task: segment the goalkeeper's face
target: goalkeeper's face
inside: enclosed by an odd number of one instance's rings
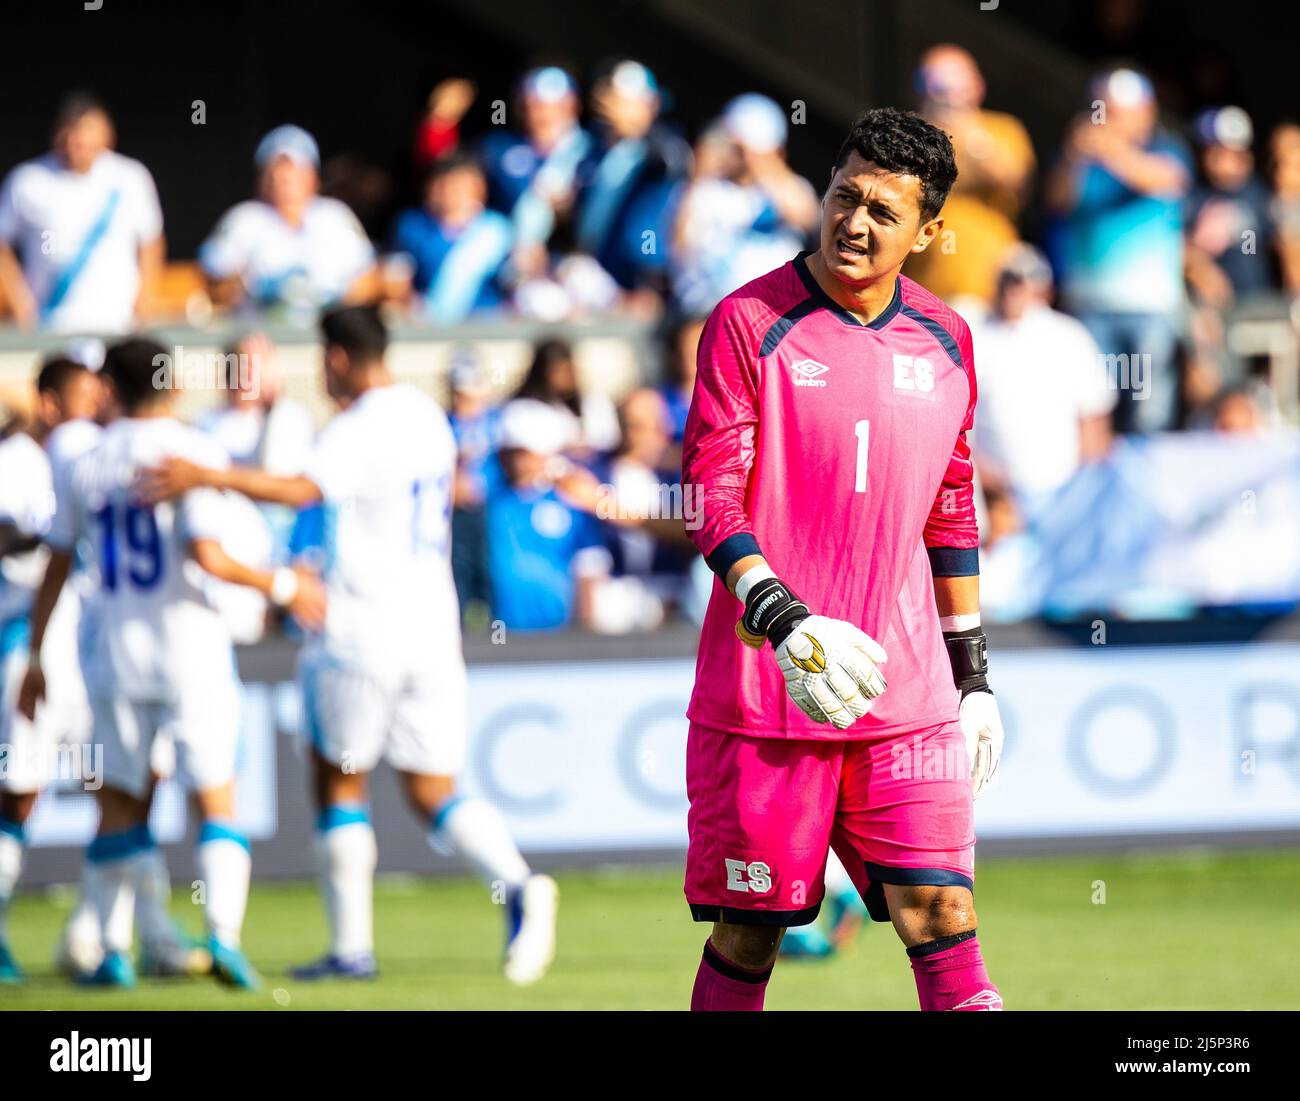
[[[868,161],[854,151],[834,173],[824,197],[820,241],[821,256],[832,276],[851,286],[865,286],[898,272],[909,254],[926,248],[943,226],[941,217],[923,223],[921,210],[922,182],[918,177],[890,172]]]

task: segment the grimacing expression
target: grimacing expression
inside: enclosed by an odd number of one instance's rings
[[[921,222],[922,181],[916,176],[895,174],[867,161],[855,150],[833,175],[824,198],[820,240],[822,258],[831,274],[848,285],[868,285],[898,269],[912,251],[923,251],[943,225],[941,217]]]

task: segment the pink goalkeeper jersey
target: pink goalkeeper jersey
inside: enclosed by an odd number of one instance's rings
[[[959,701],[941,634],[932,585],[932,570],[951,575],[975,574],[978,543],[968,442],[976,398],[971,337],[966,323],[939,299],[901,275],[892,302],[873,322],[864,325],[820,290],[801,256],[732,293],[713,310],[701,338],[696,386],[685,432],[683,483],[696,494],[700,522],[690,536],[714,567],[758,551],[814,613],[855,623],[885,647],[887,689],[867,715],[845,731],[811,721],[789,699],[769,645],[759,652],[743,645],[733,631],[743,606],[716,577],[700,641],[695,686],[687,714],[693,722],[729,732],[776,738],[857,739],[891,734],[955,718]]]

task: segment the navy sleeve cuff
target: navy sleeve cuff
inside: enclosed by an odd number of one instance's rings
[[[933,577],[975,576],[979,574],[978,548],[957,548],[939,546],[927,548]]]
[[[745,557],[762,553],[756,539],[751,533],[739,532],[723,540],[706,558],[706,563],[714,573],[725,581],[727,573],[736,562]]]

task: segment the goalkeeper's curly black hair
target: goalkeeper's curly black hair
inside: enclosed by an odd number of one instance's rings
[[[834,167],[837,171],[855,150],[864,159],[889,172],[916,176],[921,182],[921,222],[926,222],[935,217],[942,208],[958,174],[952,142],[945,132],[915,113],[887,107],[868,110],[856,120],[840,148]]]

